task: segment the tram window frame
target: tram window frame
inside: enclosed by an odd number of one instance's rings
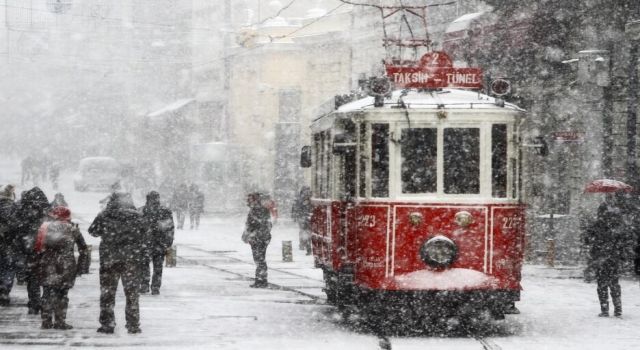
[[[507,198],[509,193],[509,166],[509,129],[507,123],[497,123],[491,125],[491,189],[492,197],[497,198]]]
[[[370,150],[371,162],[370,160],[371,177],[370,181],[371,185],[371,197],[376,198],[388,198],[390,194],[389,182],[390,178],[390,167],[391,155],[389,143],[391,135],[391,128],[389,123],[371,123],[370,142],[371,146]]]
[[[443,193],[449,195],[480,195],[482,186],[481,170],[482,166],[481,162],[482,156],[482,127],[478,126],[476,127],[447,127],[443,128],[443,144],[442,148],[443,156]],[[462,153],[458,152],[457,159],[451,158],[452,153],[452,149],[460,150],[468,146],[474,146],[469,154],[474,159],[468,158],[461,158],[460,155],[464,156],[468,152]],[[455,132],[463,132],[464,130],[472,132],[476,135],[451,134]],[[472,137],[473,144],[469,144],[467,137]]]
[[[321,149],[322,141],[322,133],[317,133],[313,135],[313,163],[314,167],[313,176],[313,191],[314,197],[320,197],[321,189],[322,154],[322,147]]]
[[[436,194],[438,191],[438,127],[417,127],[415,128],[402,128],[400,132],[401,133],[400,148],[400,178],[401,186],[400,190],[402,194]],[[415,175],[426,177],[428,172],[432,172],[431,179],[420,184]],[[425,165],[420,169],[424,169],[420,175],[418,165]],[[425,143],[425,137],[430,140],[429,143]],[[419,146],[428,146],[426,149]],[[426,133],[421,135],[418,133]]]
[[[364,123],[359,123],[358,128],[358,152],[359,150],[358,159],[359,165],[358,180],[358,193],[360,198],[364,198],[367,197],[367,166],[369,157],[367,156],[368,140],[368,124]]]

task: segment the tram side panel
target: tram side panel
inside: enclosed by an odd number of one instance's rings
[[[354,259],[354,282],[361,287],[372,289],[382,289],[386,276],[386,272],[389,266],[388,251],[390,237],[389,232],[391,212],[391,205],[362,205],[358,210],[358,215],[356,224],[355,241],[352,246]]]
[[[525,219],[524,206],[506,206],[504,207],[496,206],[491,208],[492,222],[492,229],[493,247],[491,259],[491,271],[493,275],[501,281],[501,286],[506,289],[515,290],[520,290],[521,272],[524,258],[525,234]]]

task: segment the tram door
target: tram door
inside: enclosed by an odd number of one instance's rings
[[[340,204],[334,208],[340,223],[339,242],[338,246],[344,249],[348,250],[349,238],[349,232],[354,232],[350,229],[356,228],[349,226],[355,223],[355,210],[354,203],[356,195],[356,152],[357,140],[355,123],[350,120],[341,120],[337,129],[342,132],[335,134],[333,147],[334,159],[336,199]],[[341,250],[340,256],[343,261],[347,258],[347,251]]]

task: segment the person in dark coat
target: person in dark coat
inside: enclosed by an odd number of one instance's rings
[[[23,273],[27,283],[28,301],[27,305],[29,314],[39,314],[41,307],[41,288],[38,276],[38,257],[34,250],[34,245],[38,230],[43,222],[48,219],[48,213],[50,209],[49,201],[43,191],[39,187],[35,187],[22,193],[21,198],[16,207],[15,219],[16,223],[14,241],[15,250],[20,252],[17,263],[19,264],[23,263]]]
[[[173,243],[174,235],[174,225],[172,211],[161,205],[160,194],[155,191],[150,191],[146,198],[146,204],[141,208],[142,218],[144,225],[143,231],[145,234],[145,253],[143,258],[140,291],[142,293],[149,293],[149,281],[151,280],[151,292],[154,296],[158,294],[161,286],[163,264],[166,252],[170,248]],[[150,279],[150,261],[153,265],[153,277]]]
[[[299,246],[300,250],[306,250],[308,256],[311,254],[311,239],[310,224],[312,207],[311,204],[311,191],[308,186],[304,186],[300,191],[298,197],[294,203],[292,210],[292,217],[294,221],[298,223],[299,229]]]
[[[6,185],[0,188],[0,306],[7,306],[11,303],[9,295],[12,288],[15,274],[15,267],[14,260],[16,253],[13,249],[13,237],[15,225],[15,189],[13,185]]]
[[[115,324],[114,309],[116,292],[118,283],[121,279],[126,299],[125,313],[126,317],[126,327],[129,333],[140,333],[139,306],[140,271],[144,249],[144,239],[142,218],[134,205],[130,194],[117,192],[112,194],[104,210],[99,213],[90,226],[88,231],[92,236],[102,238],[99,249],[100,263],[100,285],[101,289],[99,321],[101,325],[97,332],[110,334],[114,332]]]
[[[189,193],[188,188],[186,184],[182,183],[176,189],[173,193],[170,203],[171,209],[175,212],[176,216],[177,225],[177,229],[183,229],[184,224],[185,220],[185,215],[188,209],[189,199]]]
[[[201,192],[196,184],[192,184],[189,189],[189,198],[188,207],[190,223],[190,229],[194,229],[198,230],[200,222],[200,217],[204,210],[204,194]]]
[[[77,226],[71,222],[71,212],[67,207],[57,206],[49,213],[52,220],[44,223],[40,227],[34,248],[39,257],[40,281],[43,287],[42,306],[41,316],[42,320],[41,329],[59,329],[64,330],[74,328],[66,322],[66,318],[68,303],[68,292],[74,285],[76,276],[80,274],[83,269],[80,264],[88,264],[88,249],[84,239]],[[79,256],[77,264],[73,251],[76,245],[78,248]]]
[[[264,206],[262,202],[263,195],[259,193],[252,193],[248,195],[247,204],[250,209],[247,217],[245,229],[244,240],[251,246],[254,263],[256,263],[255,282],[250,286],[254,288],[264,288],[268,286],[267,275],[266,251],[271,239],[271,215],[269,209]]]
[[[619,283],[619,278],[623,263],[631,256],[630,251],[633,247],[633,236],[624,224],[624,214],[619,202],[616,201],[614,196],[609,194],[604,202],[599,206],[596,220],[589,228],[585,238],[589,251],[589,267],[595,274],[597,285],[597,292],[601,310],[600,317],[609,317],[609,306],[608,297],[610,293],[614,309],[614,315],[619,317],[622,313],[621,296],[621,289]]]

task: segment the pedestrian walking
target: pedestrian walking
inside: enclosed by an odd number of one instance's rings
[[[305,185],[300,191],[292,208],[292,217],[295,222],[298,223],[299,229],[299,250],[306,250],[307,255],[311,255],[311,233],[310,228],[311,212],[312,208],[311,203],[311,188]]]
[[[188,188],[186,184],[182,183],[175,190],[172,195],[171,202],[171,208],[176,215],[177,229],[183,229],[184,225],[186,212],[188,211],[189,197],[189,192]]]
[[[589,252],[588,268],[594,273],[597,284],[597,292],[601,310],[600,317],[609,317],[609,296],[610,294],[614,309],[614,316],[622,316],[621,290],[619,279],[623,263],[632,256],[632,250],[635,246],[633,240],[633,236],[624,223],[624,213],[619,194],[607,194],[605,201],[599,205],[596,220],[589,227],[585,237]]]
[[[271,215],[268,208],[262,202],[264,195],[255,191],[247,196],[247,204],[250,209],[247,217],[243,239],[244,242],[250,244],[255,265],[256,263],[255,282],[249,287],[256,288],[264,288],[268,286],[268,275],[267,271],[268,267],[266,261],[266,251],[271,239]]]
[[[145,253],[143,258],[140,291],[142,293],[148,293],[151,281],[151,291],[152,295],[158,295],[160,290],[162,278],[162,272],[165,255],[167,251],[173,243],[174,235],[174,224],[171,210],[161,205],[160,194],[155,191],[151,191],[146,197],[146,204],[141,209],[143,224],[143,231],[145,235]],[[153,275],[150,279],[150,262],[153,266]]]
[[[34,248],[37,233],[42,223],[47,220],[50,207],[49,201],[43,191],[39,187],[34,187],[27,191],[23,192],[19,201],[16,206],[15,218],[16,222],[15,231],[15,235],[13,241],[13,250],[18,253],[14,261],[16,265],[16,274],[22,273],[27,284],[28,300],[28,314],[39,314],[41,307],[41,288],[38,273],[38,258]]]
[[[69,301],[68,292],[74,285],[76,276],[80,275],[84,269],[82,265],[88,264],[88,249],[84,239],[77,225],[71,223],[71,213],[69,209],[61,205],[52,209],[50,213],[51,221],[45,222],[40,227],[34,248],[38,258],[40,281],[43,287],[41,319],[42,319],[41,329],[56,329],[65,330],[74,328],[66,322],[67,310]],[[79,255],[77,263],[75,258],[74,250],[77,245]]]
[[[11,303],[9,295],[12,288],[15,274],[15,264],[14,259],[16,255],[14,251],[13,246],[15,223],[15,189],[11,184],[0,187],[0,306],[7,306]]]
[[[101,325],[97,332],[110,334],[114,332],[115,325],[114,309],[116,292],[118,283],[121,279],[126,299],[125,313],[126,327],[129,333],[140,333],[139,298],[140,281],[139,276],[142,261],[144,236],[142,230],[142,219],[135,207],[130,194],[117,192],[112,194],[104,210],[99,213],[90,226],[88,231],[92,236],[102,238],[99,249],[100,263],[100,286],[101,290],[100,301],[100,312],[99,321]]]
[[[189,213],[190,229],[194,229],[198,230],[200,222],[200,217],[204,210],[204,204],[205,198],[203,193],[201,192],[196,184],[192,184],[189,189],[189,196],[188,209]]]

